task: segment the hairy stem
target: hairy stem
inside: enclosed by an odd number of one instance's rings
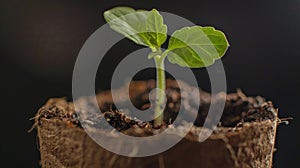
[[[159,125],[162,123],[163,117],[163,113],[165,101],[165,89],[166,87],[165,80],[164,61],[165,57],[160,55],[156,55],[154,58],[156,66],[156,84],[157,88],[156,97],[155,112],[155,116],[157,116],[154,121],[154,125]]]

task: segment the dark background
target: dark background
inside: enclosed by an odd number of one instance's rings
[[[71,97],[71,82],[73,66],[80,48],[88,37],[105,22],[102,17],[103,11],[117,5],[127,5],[137,8],[151,9],[152,7],[184,17],[200,25],[211,25],[225,32],[231,45],[230,49],[222,60],[226,71],[229,91],[233,91],[237,88],[242,88],[248,95],[261,95],[272,100],[279,109],[281,117],[294,117],[289,125],[280,124],[276,144],[277,149],[274,160],[275,167],[297,167],[297,158],[299,161],[299,140],[296,136],[299,132],[299,92],[300,86],[299,71],[300,51],[299,47],[300,13],[300,0],[278,0],[240,1],[222,0],[218,1],[186,0],[177,1],[173,0],[112,0],[82,1],[28,0],[24,1],[8,0],[0,2],[0,26],[1,89],[2,93],[1,108],[1,120],[0,167],[38,167],[39,155],[36,143],[36,132],[26,133],[33,123],[30,119],[49,97]],[[139,47],[123,40],[113,51],[116,57],[117,53],[126,53]],[[99,88],[109,86],[103,77],[99,84]],[[209,85],[205,83],[201,87],[209,90]],[[113,70],[108,68],[106,79]],[[197,70],[200,78],[204,70]]]

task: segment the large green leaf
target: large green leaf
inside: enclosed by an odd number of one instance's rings
[[[162,16],[154,9],[151,11],[137,10],[127,7],[117,7],[104,12],[104,17],[105,19],[112,29],[128,38],[138,44],[150,47],[151,48],[160,48],[161,44],[165,43],[166,37],[167,28],[163,21]]]
[[[172,63],[177,64],[184,67],[196,68],[205,67],[213,64],[216,59],[220,59],[225,53],[229,45],[225,36],[221,31],[217,30],[211,27],[192,26],[194,27],[186,27],[176,31],[173,33],[170,39],[168,48],[167,53],[168,60]]]

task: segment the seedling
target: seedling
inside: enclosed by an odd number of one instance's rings
[[[213,64],[216,59],[220,59],[225,53],[229,45],[225,36],[222,32],[212,27],[204,27],[200,26],[186,27],[175,31],[171,36],[169,40],[167,49],[163,51],[160,46],[165,43],[167,39],[167,25],[164,23],[163,18],[156,9],[152,9],[151,11],[137,10],[127,7],[116,7],[105,12],[104,13],[104,18],[113,30],[123,35],[137,44],[149,47],[151,51],[148,56],[149,59],[154,59],[156,67],[156,85],[158,89],[156,96],[155,109],[155,125],[161,125],[163,118],[163,108],[165,101],[165,97],[164,93],[165,89],[165,80],[164,61],[166,56],[171,63],[184,67],[197,68],[206,67]]]

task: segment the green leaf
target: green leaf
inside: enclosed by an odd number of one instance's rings
[[[149,39],[149,45],[154,45],[155,47],[159,47],[166,41],[167,37],[167,26],[164,24],[163,19],[163,18],[156,9],[153,9],[149,12],[146,23],[146,28],[147,32],[146,35],[147,35],[146,39]]]
[[[157,10],[153,9],[152,11],[137,10],[127,7],[117,7],[104,12],[104,17],[105,19],[112,29],[128,38],[138,44],[149,47],[155,50],[161,46],[165,42],[167,35],[166,37],[167,28],[163,21],[163,17],[159,14]]]
[[[112,29],[130,39],[136,43],[138,44],[147,46],[147,43],[138,34],[138,32],[143,32],[145,29],[145,22],[147,18],[148,13],[146,12],[138,12],[135,10],[131,8],[127,7],[118,7],[114,8],[104,12],[104,17],[106,21],[110,26]]]
[[[171,37],[169,43],[168,50],[166,50],[168,59],[170,62],[185,67],[195,68],[206,67],[214,63],[215,59],[220,59],[225,53],[229,45],[225,36],[221,31],[217,30],[211,27],[192,26],[194,27],[186,27],[181,29],[174,32]]]

